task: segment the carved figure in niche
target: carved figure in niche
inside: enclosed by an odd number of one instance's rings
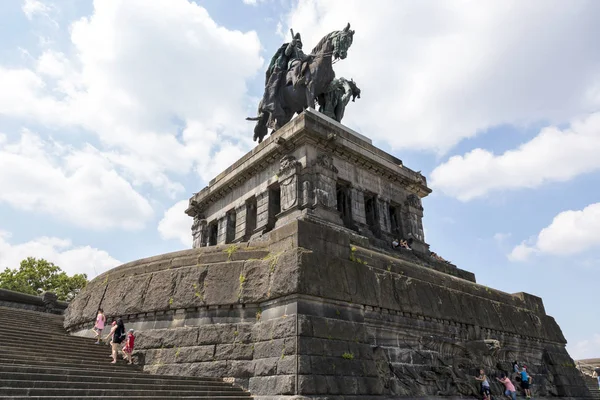
[[[414,207],[421,210],[423,209],[420,198],[416,195],[415,194],[411,194],[407,197],[406,202],[406,204],[410,206]]]
[[[325,190],[318,188],[316,190],[315,188],[316,203],[324,206],[329,207],[329,193]]]
[[[338,173],[338,169],[334,166],[333,162],[333,158],[332,155],[325,153],[319,155],[313,164],[316,165],[320,166],[326,169],[333,171],[334,173]]]
[[[302,184],[302,202],[303,206],[307,206],[311,204],[313,196],[311,182],[309,181],[304,181]]]
[[[280,161],[280,170],[279,168],[280,173],[286,172],[287,170],[301,166],[301,163],[297,160],[295,156],[291,155],[285,155]]]
[[[409,238],[411,235],[412,237],[421,241],[424,241],[423,231],[422,230],[419,223],[419,219],[417,215],[413,213],[407,213],[408,221],[410,230],[409,234]]]

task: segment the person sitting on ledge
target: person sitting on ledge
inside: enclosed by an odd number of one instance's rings
[[[393,248],[396,249],[399,247],[404,249],[411,250],[412,250],[409,245],[407,241],[408,240],[401,239],[403,240],[398,240],[397,238],[393,240],[392,245]]]

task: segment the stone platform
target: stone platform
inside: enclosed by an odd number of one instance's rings
[[[362,399],[398,397],[477,395],[477,384],[471,377],[481,365],[492,375],[509,370],[513,359],[525,361],[533,374],[537,396],[557,396],[586,398],[588,393],[580,375],[565,349],[565,339],[553,318],[546,315],[541,299],[524,293],[507,294],[434,269],[423,259],[408,251],[399,252],[370,249],[366,242],[343,231],[311,221],[298,220],[272,231],[259,242],[208,247],[167,254],[123,265],[96,278],[72,303],[66,313],[65,325],[75,334],[86,333],[99,305],[112,316],[124,316],[127,324],[138,331],[139,362],[150,372],[199,376],[230,377],[257,397],[278,395],[282,398],[294,395],[333,399],[340,395],[360,395]]]
[[[421,198],[430,192],[422,175],[403,166],[401,161],[373,146],[368,140],[312,111],[306,111],[229,168],[191,198],[187,213],[193,217],[194,249],[166,254],[125,264],[97,277],[77,296],[66,311],[65,325],[73,335],[87,335],[99,306],[111,317],[124,316],[127,326],[137,330],[137,362],[150,372],[194,376],[224,377],[249,390],[258,399],[320,399],[465,398],[478,396],[478,384],[473,377],[483,367],[491,378],[511,369],[512,360],[526,363],[533,377],[535,397],[590,398],[590,393],[565,348],[566,341],[554,319],[546,314],[541,298],[524,293],[510,294],[477,284],[474,275],[432,255],[423,235]],[[391,248],[392,238],[409,239],[413,250]],[[501,385],[492,378],[492,393],[501,394]]]

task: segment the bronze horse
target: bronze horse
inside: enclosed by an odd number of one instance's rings
[[[333,59],[345,59],[349,48],[352,44],[354,32],[348,24],[343,30],[332,32],[322,38],[312,51],[309,58],[301,67],[304,74],[304,83],[296,88],[289,83],[290,79],[286,75],[277,91],[277,98],[281,106],[280,109],[284,111],[279,114],[271,113],[263,109],[261,100],[258,109],[258,116],[245,118],[248,120],[257,121],[254,131],[254,140],[260,143],[267,134],[269,127],[274,132],[291,120],[295,113],[300,113],[308,107],[315,108],[315,100],[325,92],[336,75],[332,67]]]

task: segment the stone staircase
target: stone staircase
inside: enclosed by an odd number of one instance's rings
[[[596,378],[591,377],[587,375],[583,375],[586,384],[592,395],[592,398],[600,400],[600,390],[598,386],[598,382]]]
[[[0,399],[146,399],[150,398],[171,399],[214,399],[247,400],[252,398],[250,394],[217,378],[199,378],[150,375],[142,371],[140,366],[127,364],[121,360],[115,365],[110,364],[110,348],[106,345],[96,345],[92,339],[71,336],[66,333],[63,327],[63,316],[57,315],[0,307]]]

